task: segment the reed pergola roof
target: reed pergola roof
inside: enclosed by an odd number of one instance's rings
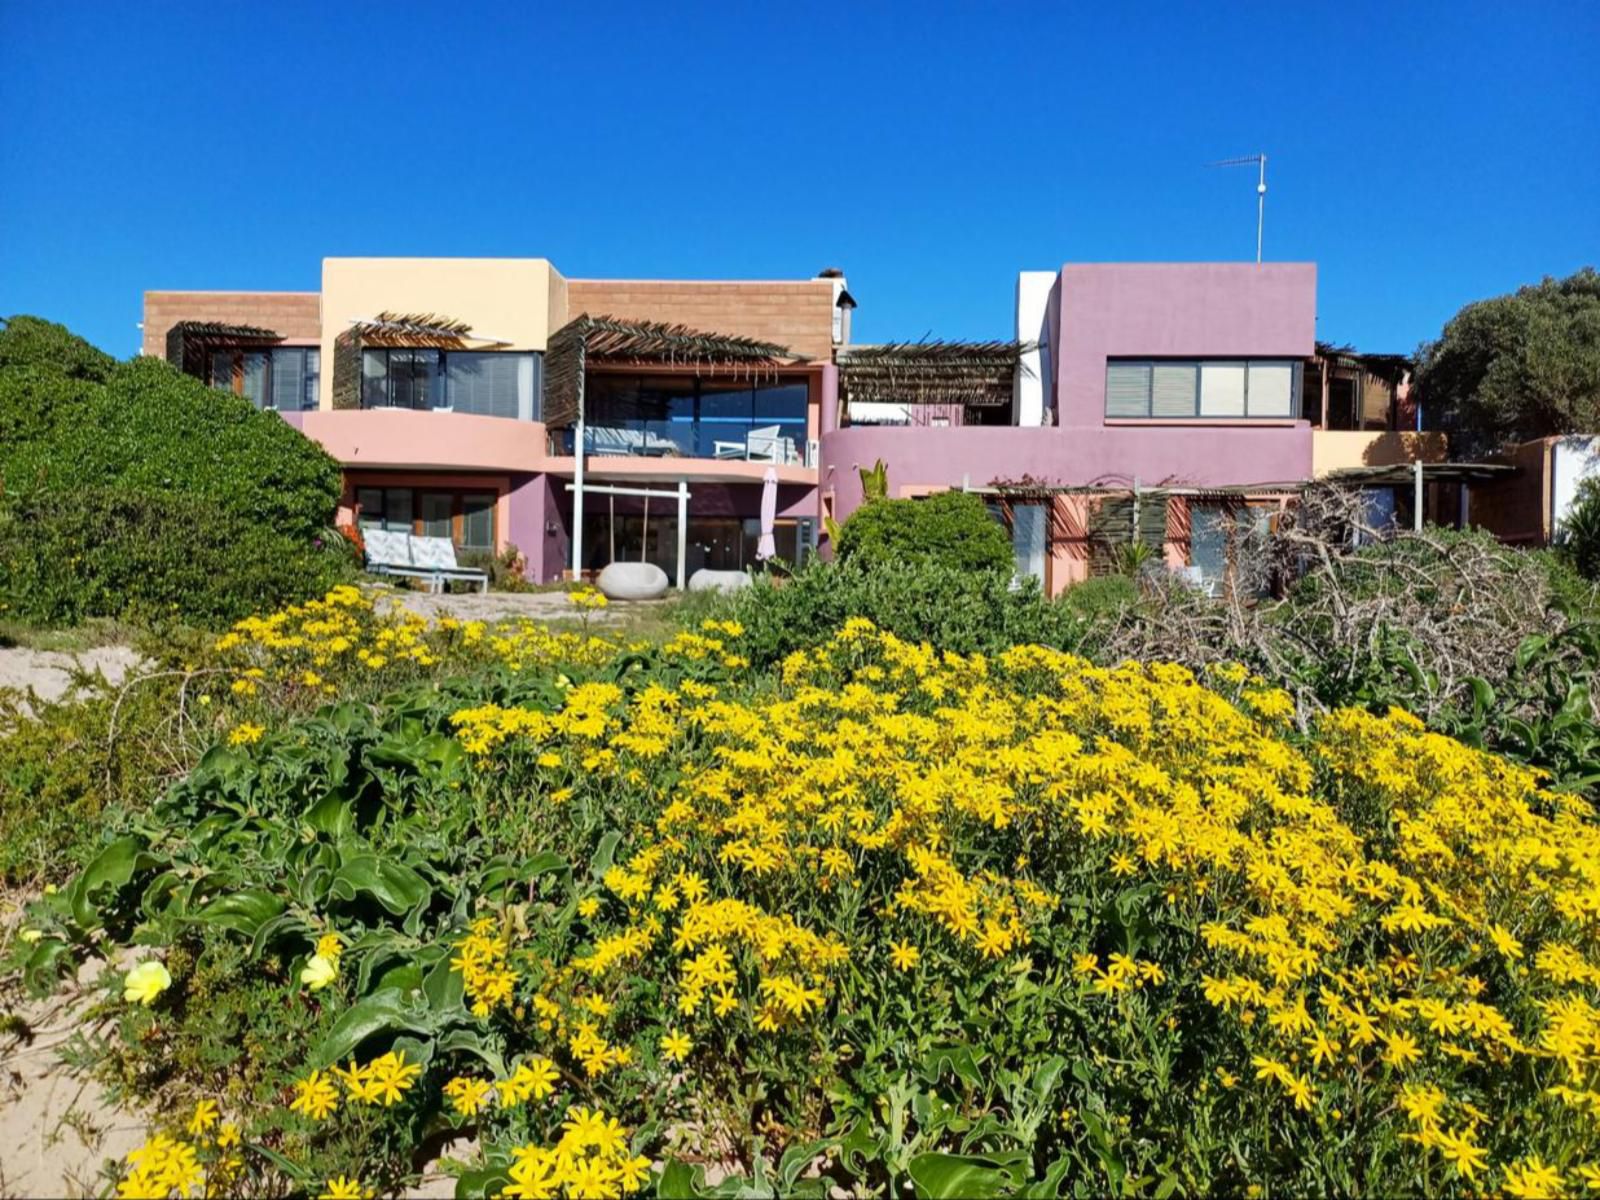
[[[191,320],[178,322],[168,330],[166,341],[166,360],[185,373],[202,379],[206,377],[206,356],[213,350],[231,346],[272,345],[284,339],[276,331],[256,326],[210,321]]]
[[[549,338],[545,361],[543,418],[550,427],[564,427],[576,421],[582,377],[590,365],[687,368],[697,373],[746,372],[753,376],[772,375],[781,367],[805,361],[784,345],[736,335],[696,330],[682,325],[584,313],[570,321]]]
[[[960,342],[937,340],[854,347],[838,356],[840,403],[883,403],[988,407],[1010,403],[1016,373],[1033,374],[1022,357],[1036,348],[1036,343],[1015,341]]]
[[[384,311],[372,318],[353,321],[347,331],[354,339],[368,346],[442,348],[460,347],[472,332],[472,326],[465,321],[433,313],[395,313]]]

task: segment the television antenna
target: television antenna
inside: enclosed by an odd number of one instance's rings
[[[1213,167],[1243,166],[1257,165],[1259,170],[1257,192],[1258,200],[1257,247],[1256,261],[1259,266],[1262,260],[1262,241],[1264,217],[1264,203],[1267,187],[1265,180],[1265,171],[1267,156],[1263,153],[1220,160],[1207,165]]]

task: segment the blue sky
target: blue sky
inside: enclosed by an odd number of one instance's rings
[[[118,355],[134,352],[144,288],[316,289],[323,255],[546,255],[568,276],[800,278],[841,265],[858,300],[856,339],[1010,336],[1015,272],[1074,261],[1246,259],[1254,253],[1254,179],[1248,170],[1206,170],[1207,160],[1264,150],[1269,156],[1266,257],[1319,263],[1319,336],[1373,350],[1412,350],[1464,302],[1600,260],[1600,3],[1364,3],[636,5],[81,3],[0,0],[0,314],[31,311],[63,321]]]

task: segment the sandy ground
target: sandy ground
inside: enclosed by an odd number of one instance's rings
[[[32,693],[42,700],[57,700],[72,690],[72,675],[75,669],[101,675],[112,686],[119,684],[139,660],[138,656],[129,646],[109,645],[90,649],[75,654],[14,647],[0,647],[0,689],[13,688]]]
[[[407,609],[429,617],[448,615],[461,620],[495,621],[522,618],[540,621],[578,622],[583,614],[571,604],[564,591],[518,593],[507,592],[440,594],[417,592],[396,592]],[[629,617],[662,606],[667,600],[615,602],[589,614],[590,624],[599,625],[625,622]]]
[[[81,1022],[94,997],[83,986],[28,1005],[17,1012],[32,1028],[31,1041],[5,1050],[0,1058],[0,1194],[9,1197],[84,1197],[99,1194],[105,1186],[99,1171],[107,1158],[120,1158],[144,1141],[144,1123],[137,1117],[104,1104],[99,1086],[72,1074],[58,1058],[60,1047],[78,1032],[90,1032]],[[91,964],[80,979],[85,986],[105,964]]]

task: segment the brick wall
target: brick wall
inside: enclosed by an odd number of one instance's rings
[[[567,280],[568,313],[572,318],[583,313],[681,324],[701,331],[744,336],[788,346],[796,354],[828,362],[832,353],[832,280],[824,279],[798,281],[738,282],[593,280]]]
[[[150,355],[165,356],[167,334],[173,325],[186,320],[200,320],[267,328],[292,341],[316,341],[320,336],[320,294],[315,292],[203,292],[147,291],[144,297],[143,352]]]

